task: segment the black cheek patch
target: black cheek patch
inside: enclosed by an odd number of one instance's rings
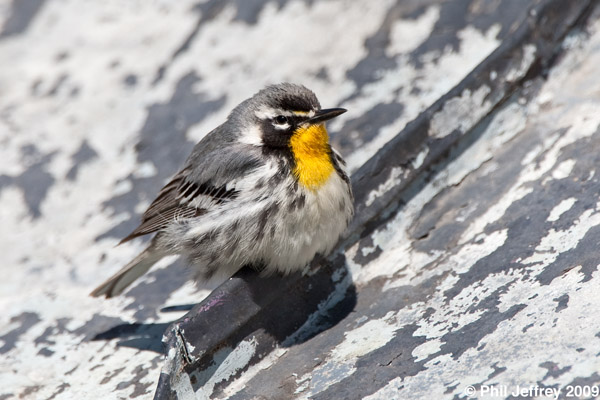
[[[289,140],[293,131],[293,127],[291,127],[287,130],[279,130],[275,128],[270,120],[266,120],[262,122],[263,141],[266,146],[280,148],[288,146]]]
[[[289,143],[291,137],[295,128],[294,124],[286,131],[276,129],[273,125],[271,121],[264,121],[261,128],[262,128],[263,136],[262,138],[263,142],[262,150],[264,155],[276,157],[283,162],[288,164],[286,165],[278,165],[278,166],[283,174],[286,170],[288,165],[294,165],[294,158]]]

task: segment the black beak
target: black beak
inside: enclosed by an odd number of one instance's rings
[[[325,121],[329,120],[342,114],[346,112],[347,110],[343,108],[331,108],[329,109],[324,109],[317,111],[313,117],[306,121],[307,122],[312,125],[313,124],[321,123]]]

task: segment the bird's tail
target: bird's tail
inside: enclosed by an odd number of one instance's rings
[[[121,294],[126,288],[138,278],[144,274],[159,260],[165,255],[158,251],[151,243],[150,246],[141,253],[114,275],[91,292],[90,295],[96,297],[104,296],[108,298]]]

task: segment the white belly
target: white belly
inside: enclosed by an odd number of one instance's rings
[[[292,210],[281,210],[285,222],[276,228],[276,234],[272,243],[264,243],[266,268],[283,272],[290,272],[306,265],[318,253],[327,255],[338,241],[340,236],[346,228],[352,216],[352,198],[347,184],[341,179],[337,173],[332,173],[329,179],[317,192],[304,188],[298,188],[305,197],[304,207]]]
[[[163,239],[174,252],[184,254],[195,268],[199,279],[230,276],[245,264],[263,268],[266,273],[274,272],[287,273],[302,268],[318,253],[326,255],[331,251],[348,224],[353,214],[353,202],[350,187],[335,171],[316,192],[298,185],[291,175],[275,186],[264,184],[260,191],[256,187],[257,179],[247,176],[247,195],[241,195],[236,199],[193,220],[182,224],[173,224]],[[277,170],[272,166],[266,165],[264,170],[256,172],[256,176],[274,176]]]

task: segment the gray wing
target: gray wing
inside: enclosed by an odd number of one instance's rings
[[[215,139],[210,137],[217,133],[213,131],[195,146],[184,167],[160,191],[157,197],[143,214],[141,224],[130,234],[122,240],[119,244],[126,242],[136,237],[159,231],[175,220],[180,220],[198,217],[206,212],[210,208],[235,199],[240,192],[235,186],[235,182],[261,165],[260,150],[253,146],[241,144],[235,142],[223,143],[219,146],[214,143]]]

